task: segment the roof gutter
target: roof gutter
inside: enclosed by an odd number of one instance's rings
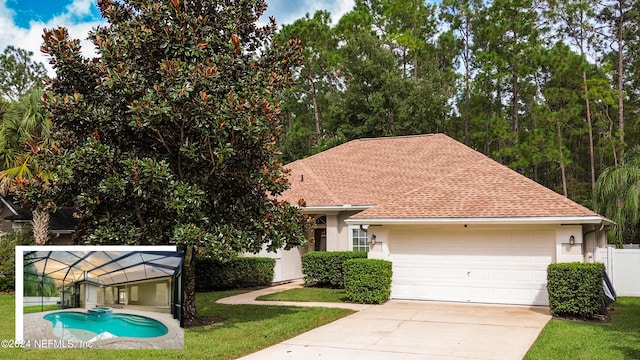
[[[315,206],[308,206],[300,208],[301,212],[305,214],[316,214],[328,212],[354,211],[363,211],[369,209],[373,207],[373,205],[352,205],[346,204],[344,205],[337,205]]]
[[[602,216],[573,216],[569,217],[484,217],[462,218],[350,218],[345,220],[346,224],[353,225],[442,225],[467,224],[503,225],[526,224],[564,224],[568,225],[575,224],[597,224],[612,225],[614,222]]]

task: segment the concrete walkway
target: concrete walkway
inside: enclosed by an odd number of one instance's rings
[[[338,304],[255,301],[256,296],[302,286],[301,284],[287,284],[219,300],[226,304],[258,304],[307,306],[343,307],[358,310],[355,314],[343,318],[242,358],[246,360],[313,359],[384,360],[392,359],[407,360],[430,359],[440,360],[463,359],[522,359],[551,317],[547,307],[509,306],[421,301],[389,301],[383,305]]]
[[[217,303],[224,304],[240,304],[263,305],[297,306],[302,307],[317,307],[338,308],[351,309],[357,311],[367,309],[373,305],[356,304],[352,303],[338,303],[316,302],[300,302],[278,301],[260,301],[255,299],[258,297],[264,295],[281,292],[286,290],[303,287],[303,281],[297,281],[289,283],[270,287],[225,298],[217,300]]]

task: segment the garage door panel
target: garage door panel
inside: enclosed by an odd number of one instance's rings
[[[554,231],[500,232],[414,232],[400,231],[391,233],[389,237],[389,250],[393,264],[393,274],[392,297],[400,299],[417,299],[453,301],[548,305],[548,296],[546,292],[546,269],[548,264],[553,262],[555,249]]]

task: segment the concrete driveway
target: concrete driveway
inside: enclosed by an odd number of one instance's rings
[[[400,359],[522,359],[550,318],[547,307],[504,306],[417,301],[390,301],[380,306],[371,306],[356,313],[273,346],[242,358],[246,360],[289,359],[311,360],[316,359],[381,360]]]

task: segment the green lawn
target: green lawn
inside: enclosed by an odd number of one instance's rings
[[[612,306],[614,310],[610,311],[611,323],[598,323],[552,319],[543,330],[525,357],[527,360],[539,359],[640,359],[640,298],[621,297]]]
[[[326,324],[353,312],[349,310],[340,309],[247,305],[224,305],[214,303],[217,299],[240,293],[242,291],[229,291],[225,292],[199,293],[196,298],[198,311],[201,316],[219,317],[226,318],[223,322],[208,326],[186,329],[184,350],[42,350],[0,349],[0,359],[43,359],[50,360],[137,359],[234,359],[285,340],[314,328]],[[0,339],[12,339],[15,333],[14,296],[0,295]]]
[[[23,312],[24,314],[40,312],[45,311],[57,310],[61,309],[59,306],[55,305],[46,305],[42,306],[38,305],[36,306],[27,306],[23,308]]]
[[[320,288],[312,287],[301,288],[291,289],[276,293],[261,296],[257,298],[257,300],[278,301],[288,301],[311,302],[336,302],[338,303],[347,301],[346,291],[342,289]]]

